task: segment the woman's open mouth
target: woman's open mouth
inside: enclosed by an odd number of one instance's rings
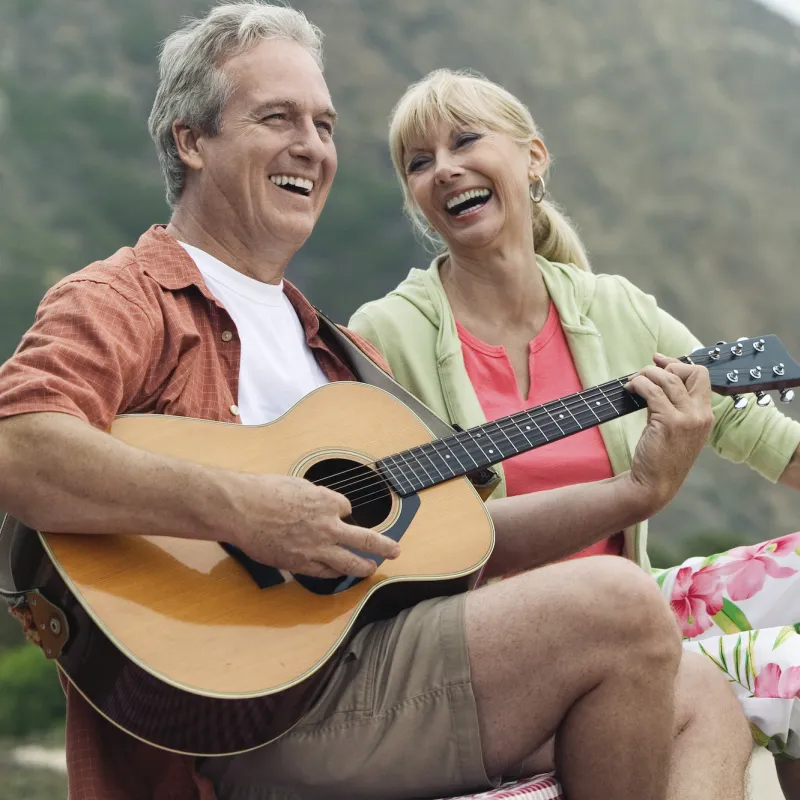
[[[446,212],[452,216],[459,217],[476,212],[487,204],[491,198],[493,194],[491,190],[484,188],[479,189],[470,189],[448,200],[446,204]]]

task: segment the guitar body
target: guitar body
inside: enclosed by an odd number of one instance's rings
[[[382,563],[371,577],[337,593],[319,593],[288,573],[282,573],[283,581],[263,589],[241,562],[218,543],[148,535],[40,534],[43,552],[38,585],[44,598],[65,611],[70,636],[57,664],[72,683],[99,712],[130,734],[162,748],[198,755],[229,754],[254,748],[281,736],[304,716],[337,660],[341,647],[366,622],[393,614],[428,597],[463,591],[474,585],[480,567],[488,560],[494,541],[492,522],[475,489],[464,476],[403,499],[386,488],[375,492],[374,474],[359,466],[433,440],[433,436],[417,417],[390,394],[363,383],[330,383],[308,395],[276,422],[256,427],[146,414],[117,417],[110,433],[133,447],[220,468],[250,473],[296,474],[325,483],[326,469],[332,476],[350,469],[362,487],[351,497],[355,521],[401,541],[402,556]],[[364,483],[364,474],[374,475],[372,484]]]

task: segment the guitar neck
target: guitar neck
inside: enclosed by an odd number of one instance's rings
[[[377,462],[379,470],[395,492],[405,497],[460,476],[475,472],[515,456],[641,409],[647,405],[641,397],[624,389],[626,377],[523,411],[387,457]]]

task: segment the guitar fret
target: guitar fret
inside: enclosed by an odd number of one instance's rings
[[[454,476],[459,474],[453,467],[449,459],[453,457],[461,470],[460,474],[464,474],[468,471],[468,467],[462,462],[453,446],[448,443],[453,442],[461,447],[462,451],[468,456],[470,456],[465,447],[456,437],[451,437],[446,440],[440,440],[433,445],[441,444],[447,452],[444,454],[445,464],[453,473]]]
[[[564,436],[565,432],[561,426],[558,422],[553,416],[545,404],[542,408],[547,414],[553,423],[555,424],[562,436]]]
[[[533,442],[521,427],[515,418],[516,415],[509,418],[512,423],[517,429],[529,446],[533,444]]]
[[[474,437],[470,430],[465,432],[473,443],[476,445],[483,455],[487,460],[487,464],[490,460],[489,457],[479,441],[476,440],[483,434],[479,431]],[[477,463],[473,456],[473,460],[475,461],[476,466],[484,466]]]
[[[402,494],[406,493],[402,485],[401,480],[405,480],[412,494],[415,488],[403,471],[402,468],[395,463],[396,456],[390,456],[381,460],[381,463],[388,469],[390,476],[394,481],[398,490]],[[397,470],[399,477],[394,474],[393,467]]]
[[[438,440],[433,442],[429,445],[434,451],[438,457],[442,466],[451,472],[451,477],[454,477],[458,474],[452,463],[453,458],[456,462],[463,470],[463,466],[460,461],[445,440]],[[441,445],[447,452],[443,454],[437,447],[437,445]]]
[[[526,420],[532,422],[533,424],[544,439],[547,444],[551,441],[536,421],[534,417],[533,412],[525,412]]]
[[[598,422],[603,422],[585,398],[581,392],[578,396],[596,418]]]
[[[470,433],[467,430],[466,432],[458,434],[454,437],[459,443],[466,454],[472,461],[475,467],[480,468],[478,462],[466,446],[465,442],[462,442],[460,436],[465,435],[473,443],[477,444]],[[478,446],[480,450],[480,446],[478,445]]]
[[[615,406],[613,402],[611,401],[603,390],[602,385],[597,387],[598,391],[602,394],[607,403],[614,413],[614,417],[618,417],[620,412]]]
[[[584,428],[584,427],[572,412],[568,405],[562,400],[560,403],[562,409],[566,411],[577,426],[581,432]]]
[[[637,408],[642,409],[647,404],[639,396],[628,392],[628,397],[633,401]],[[623,389],[626,385],[626,381],[621,378],[618,382]]]
[[[436,471],[441,479],[445,481],[445,477],[439,468],[437,464],[431,457],[428,451],[428,445],[420,446],[417,450],[422,453],[431,465]],[[434,453],[436,453],[435,448],[434,449]]]
[[[503,435],[517,454],[521,451],[516,446],[511,439],[505,432],[501,426],[496,422],[495,423],[494,427],[496,427]]]
[[[412,457],[417,464],[421,467],[427,478],[432,483],[429,485],[434,485],[435,483],[430,474],[422,463],[413,451],[413,449],[404,452]],[[417,475],[416,470],[412,465],[412,470],[416,479],[417,478],[420,482],[420,488],[425,488],[424,479]]]

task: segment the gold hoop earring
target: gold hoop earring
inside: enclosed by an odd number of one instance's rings
[[[531,201],[536,204],[541,203],[544,198],[546,191],[546,185],[544,179],[540,176],[538,174],[530,184],[529,191]]]

